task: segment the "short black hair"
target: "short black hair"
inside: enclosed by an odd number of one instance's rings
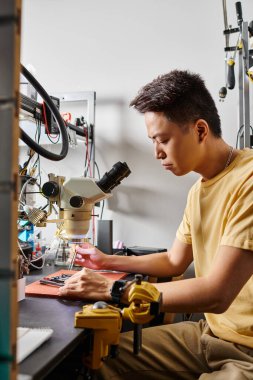
[[[131,101],[130,105],[142,113],[149,112],[163,112],[168,119],[183,126],[187,123],[196,121],[203,118],[208,124],[210,129],[215,137],[221,137],[222,134],[219,115],[214,101],[210,93],[206,87],[203,79],[198,74],[187,71],[174,70],[166,74],[159,76],[151,82],[147,84],[141,89],[136,97]]]

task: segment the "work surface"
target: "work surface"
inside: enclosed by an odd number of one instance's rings
[[[66,300],[59,298],[36,297],[26,296],[25,300],[19,301],[19,319],[18,326],[23,327],[39,328],[48,327],[53,328],[53,334],[49,340],[45,342],[27,358],[19,364],[18,374],[18,380],[42,380],[49,374],[78,346],[82,344],[86,333],[84,329],[74,327],[75,312],[82,310],[82,306],[86,303],[83,301]],[[26,278],[27,285],[62,269],[61,267],[50,266],[42,268],[43,270],[31,272]],[[129,275],[124,278],[129,280],[133,280],[133,275]],[[120,275],[112,274],[113,278]]]
[[[23,378],[36,380],[42,379],[49,373],[81,342],[85,335],[84,329],[74,328],[74,316],[75,312],[80,311],[85,302],[79,301],[68,301],[56,299],[31,297],[27,297],[19,303],[19,326],[32,327],[51,327],[54,331],[52,337],[39,348],[19,365],[19,374],[28,375],[28,377],[19,376],[19,380]],[[59,267],[55,268],[50,267],[44,269],[43,272],[39,271],[33,273],[27,277],[27,283],[33,282],[46,275],[59,269]]]
[[[18,380],[41,380],[45,378],[77,348],[83,345],[85,352],[85,346],[84,339],[87,332],[83,329],[74,327],[75,312],[81,311],[86,302],[82,301],[65,300],[60,298],[36,297],[27,297],[19,303],[19,326],[35,328],[48,327],[53,329],[53,334],[49,340],[45,342],[29,356],[25,360],[20,363],[18,371]],[[44,267],[42,271],[38,271],[32,272],[27,276],[26,280],[27,285],[62,269],[61,267],[49,266],[51,267]],[[133,280],[134,274],[127,274],[124,278],[127,280]],[[114,280],[123,274],[109,274]],[[125,331],[129,328],[129,323],[126,322],[124,327]]]

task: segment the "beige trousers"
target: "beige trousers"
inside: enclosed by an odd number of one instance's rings
[[[195,379],[208,380],[212,379],[219,380],[253,380],[253,350],[244,346],[224,341],[214,336],[205,321],[198,322],[185,322],[159,326],[143,329],[142,334],[142,350],[136,357],[133,353],[133,336],[131,332],[121,334],[120,347],[120,355],[115,359],[110,359],[106,361],[96,375],[96,379],[101,380],[161,380],[190,380]]]

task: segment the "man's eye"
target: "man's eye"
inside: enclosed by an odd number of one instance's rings
[[[152,139],[152,143],[154,144],[155,143],[159,145],[160,144],[166,144],[169,140],[170,139],[166,139],[159,141],[161,140]]]

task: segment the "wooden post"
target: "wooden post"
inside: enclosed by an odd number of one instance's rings
[[[17,375],[16,364],[16,331],[18,314],[17,301],[17,283],[16,278],[17,274],[17,195],[18,173],[18,148],[19,126],[18,122],[19,112],[20,42],[21,0],[1,0],[0,15],[0,379],[15,380]]]

